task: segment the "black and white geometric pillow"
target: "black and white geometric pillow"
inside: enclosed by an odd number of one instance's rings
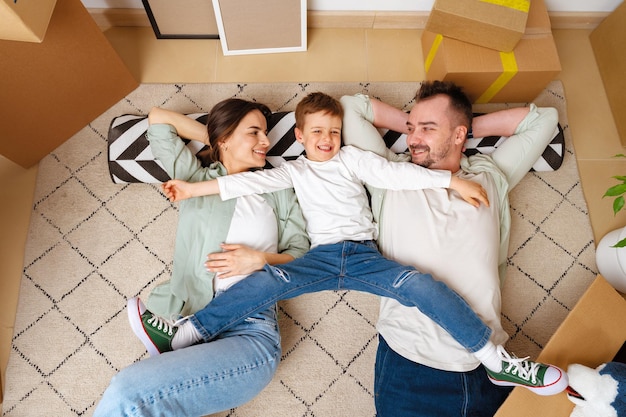
[[[114,183],[161,183],[170,179],[160,162],[153,156],[148,141],[145,136],[148,126],[147,116],[123,115],[113,119],[108,132],[108,161],[111,178]],[[287,160],[295,159],[304,153],[304,149],[300,143],[296,141],[294,132],[295,122],[294,112],[274,112],[268,121],[268,137],[270,141],[270,147],[268,151],[266,168],[278,166]],[[558,169],[562,164],[564,152],[564,135],[560,124],[555,130],[552,141],[531,169],[535,171],[552,171]],[[472,138],[467,141],[465,154],[469,156],[477,153],[490,154],[506,139],[502,137]],[[381,131],[387,147],[397,153],[407,152],[406,135],[391,131]],[[195,153],[203,149],[204,145],[196,141],[185,140],[187,146]],[[187,116],[206,124],[207,113],[188,114]]]
[[[153,155],[148,141],[145,135],[148,128],[148,120],[146,116],[122,115],[113,119],[110,125],[108,133],[108,163],[110,176],[114,183],[162,183],[168,181],[170,178],[159,161]],[[195,155],[205,146],[197,141],[184,140]],[[206,124],[207,112],[186,115],[201,122]]]

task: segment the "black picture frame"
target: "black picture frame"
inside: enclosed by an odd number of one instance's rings
[[[220,39],[212,3],[210,0],[141,0],[157,39]],[[185,4],[189,7],[185,9]]]

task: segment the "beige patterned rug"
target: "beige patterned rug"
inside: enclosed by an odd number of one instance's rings
[[[169,276],[177,216],[176,206],[169,203],[154,184],[114,185],[108,174],[106,136],[111,119],[124,113],[146,114],[154,104],[187,113],[208,111],[218,100],[234,96],[257,99],[268,104],[274,110],[293,110],[298,100],[311,91],[321,90],[336,96],[363,92],[408,109],[417,83],[327,83],[323,84],[221,84],[143,85],[45,158],[40,164],[27,246],[11,355],[7,371],[3,415],[11,417],[89,416],[111,377],[122,368],[146,357],[145,349],[129,330],[125,310],[126,298],[139,294],[145,297],[150,289]],[[511,338],[508,346],[513,351],[536,356],[597,274],[592,236],[567,123],[564,94],[560,82],[552,82],[536,102],[541,105],[558,107],[566,140],[565,161],[557,172],[530,173],[511,195],[513,223],[508,276],[503,292],[503,323]],[[327,292],[303,296],[280,304],[284,359],[272,383],[253,402],[218,415],[236,417],[373,417],[373,365],[377,342],[375,327],[378,302],[375,296],[357,293]]]

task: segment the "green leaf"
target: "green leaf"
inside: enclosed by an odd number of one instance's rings
[[[626,176],[614,176],[611,178],[617,179],[617,180],[626,182]]]
[[[621,248],[626,247],[626,238],[624,238],[611,247],[617,248]]]
[[[626,155],[622,154],[617,154],[612,157],[619,157],[626,158]]]
[[[603,197],[610,196],[618,196],[624,194],[626,191],[626,184],[619,184],[608,188]]]
[[[613,208],[614,214],[616,214],[624,207],[625,201],[623,196],[620,196],[616,198],[613,203]]]

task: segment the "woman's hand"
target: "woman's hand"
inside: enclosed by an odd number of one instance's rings
[[[254,250],[247,246],[239,244],[221,244],[223,252],[212,253],[207,256],[207,261],[205,264],[207,271],[219,274],[219,278],[227,278],[238,275],[248,275],[255,271],[262,269],[266,263],[264,252]]]
[[[483,187],[478,183],[460,178],[455,176],[452,176],[449,188],[458,192],[464,200],[475,207],[479,207],[481,202],[486,206],[489,207],[489,202],[487,194]]]
[[[167,198],[172,202],[176,202],[193,197],[191,189],[193,188],[192,184],[185,181],[177,180],[170,180],[162,184],[162,189]]]

